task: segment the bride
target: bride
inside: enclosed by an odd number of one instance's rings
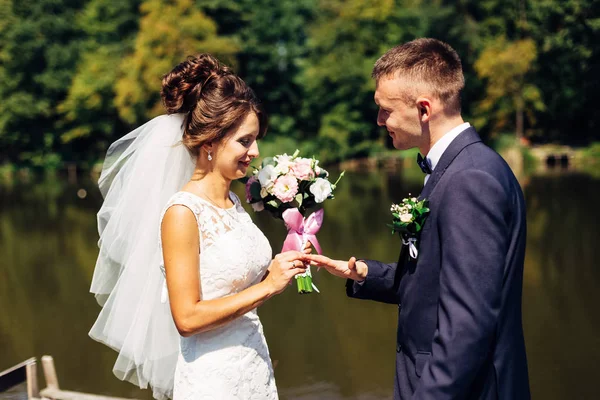
[[[116,376],[145,388],[150,384],[156,399],[278,399],[268,348],[256,308],[285,289],[295,275],[304,272],[304,253],[290,251],[271,258],[272,251],[267,239],[253,223],[230,187],[231,181],[245,176],[251,161],[259,155],[257,142],[267,131],[267,118],[252,90],[227,67],[207,53],[180,63],[163,78],[161,95],[168,114],[155,118],[112,144],[108,151],[99,182],[104,201],[98,215],[100,249],[91,288],[102,308],[89,336],[120,352],[113,370]]]

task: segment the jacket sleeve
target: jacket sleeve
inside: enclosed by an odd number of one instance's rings
[[[425,365],[419,382],[412,399],[448,399],[465,398],[471,384],[491,349],[500,308],[504,271],[509,243],[510,208],[511,194],[495,178],[486,172],[475,170],[465,170],[454,175],[446,188],[438,215],[438,226],[441,250],[440,292],[438,306],[438,325],[433,338],[431,357]]]
[[[362,260],[368,265],[368,273],[366,278],[362,283],[357,283],[351,280],[347,280],[346,285],[346,292],[349,297],[361,299],[367,299],[392,304],[398,304],[400,300],[398,291],[399,279],[398,263],[387,264],[373,260]],[[400,260],[404,259],[401,251]]]

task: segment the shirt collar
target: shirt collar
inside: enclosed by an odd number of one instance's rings
[[[426,157],[427,161],[428,161],[432,171],[435,170],[437,164],[445,151],[455,138],[461,133],[465,130],[470,127],[470,123],[466,122],[462,124],[457,126],[448,132],[439,139],[432,147]]]

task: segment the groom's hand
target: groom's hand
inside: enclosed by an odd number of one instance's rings
[[[366,278],[368,271],[368,267],[363,261],[357,261],[355,257],[351,257],[348,261],[333,260],[325,256],[319,255],[309,254],[304,256],[310,261],[312,266],[313,265],[324,268],[333,275],[343,278],[351,279],[358,282],[362,281]]]

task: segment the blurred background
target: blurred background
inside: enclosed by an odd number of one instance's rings
[[[599,249],[600,157],[600,1],[596,0],[396,0],[119,0],[0,0],[0,371],[32,356],[53,355],[63,388],[149,400],[151,394],[119,381],[110,372],[117,354],[86,336],[100,309],[88,291],[97,253],[96,213],[102,201],[95,182],[108,144],[162,111],[159,94],[161,77],[187,56],[209,51],[230,65],[252,86],[272,117],[269,133],[259,145],[263,156],[299,150],[320,159],[333,176],[346,169],[334,201],[325,203],[325,223],[318,237],[326,254],[343,259],[353,255],[392,261],[398,257],[399,237],[388,234],[389,204],[421,190],[423,177],[414,160],[415,151],[393,151],[386,132],[377,127],[371,72],[374,61],[392,46],[423,36],[439,38],[454,47],[462,58],[466,81],[462,115],[508,161],[523,187],[528,207],[528,237],[523,301],[524,323],[533,397],[547,399],[598,399],[597,366],[600,362]],[[391,399],[394,372],[396,307],[345,298],[342,281],[320,272],[314,278],[322,293],[300,296],[290,289],[260,309],[282,399]],[[250,213],[278,252],[285,236],[283,224],[265,215]],[[236,183],[233,189],[242,196],[244,187]]]

